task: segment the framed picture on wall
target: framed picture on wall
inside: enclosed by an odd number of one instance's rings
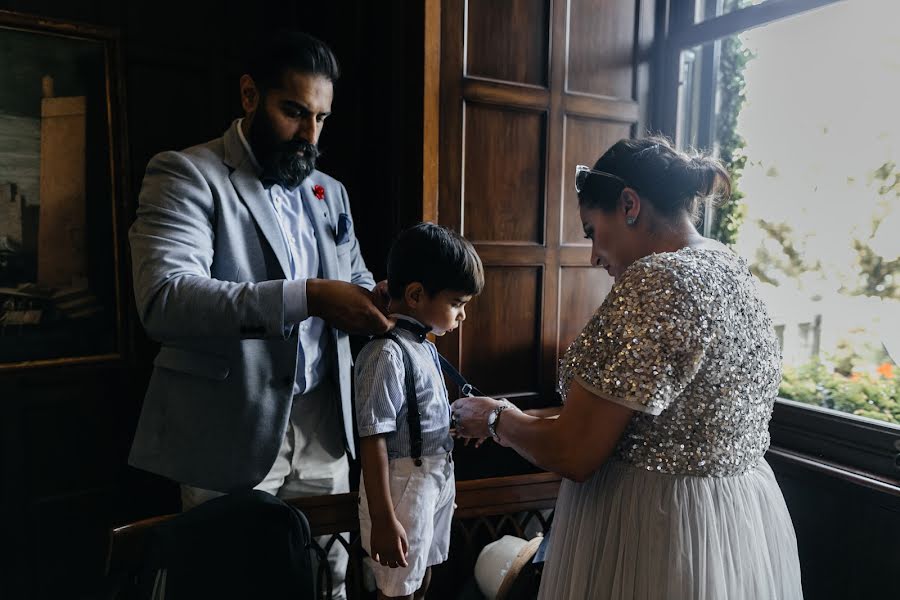
[[[124,340],[119,226],[127,179],[125,153],[126,149],[118,32],[109,29],[54,21],[0,10],[0,370],[53,363],[111,360],[121,357]]]

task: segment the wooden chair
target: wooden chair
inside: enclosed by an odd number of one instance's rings
[[[547,473],[525,475],[458,482],[455,513],[449,561],[436,570],[429,598],[452,598],[471,576],[478,553],[484,545],[505,535],[525,536],[528,529],[548,530],[549,524],[548,514],[554,507],[560,483],[559,476]],[[329,536],[325,550],[337,543],[345,546],[350,556],[347,576],[348,598],[362,599],[367,597],[363,584],[362,558],[364,554],[359,541],[358,496],[356,492],[345,494],[295,499],[287,501],[306,513],[314,536]],[[163,515],[142,520],[115,528],[110,533],[106,569],[109,597],[121,600],[133,597],[137,578],[145,555],[148,533],[158,525],[171,519],[176,515]]]

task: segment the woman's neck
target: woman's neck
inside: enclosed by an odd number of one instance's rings
[[[650,226],[649,232],[650,240],[650,246],[648,254],[655,253],[672,252],[690,247],[694,248],[708,246],[713,241],[702,236],[697,230],[688,216],[684,215],[679,221],[669,222],[661,220]]]

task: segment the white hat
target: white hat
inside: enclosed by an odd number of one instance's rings
[[[513,536],[506,535],[500,539],[485,546],[480,553],[475,565],[475,578],[479,588],[486,598],[493,600],[503,600],[506,596],[524,566],[531,562],[543,538],[539,535],[529,541]]]

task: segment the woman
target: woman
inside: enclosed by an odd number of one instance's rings
[[[483,397],[459,399],[452,405],[458,436],[494,438],[541,467],[563,475],[539,597],[547,599],[802,599],[796,539],[784,499],[764,456],[769,444],[768,424],[780,380],[780,352],[773,327],[745,261],[720,244],[699,235],[693,224],[698,200],[719,191],[731,191],[727,173],[714,159],[680,153],[664,138],[619,141],[590,168],[578,166],[576,184],[585,236],[592,241],[592,264],[605,268],[616,281],[609,295],[565,355],[560,368],[559,389],[565,402],[557,418],[539,418],[509,409],[505,402]]]

